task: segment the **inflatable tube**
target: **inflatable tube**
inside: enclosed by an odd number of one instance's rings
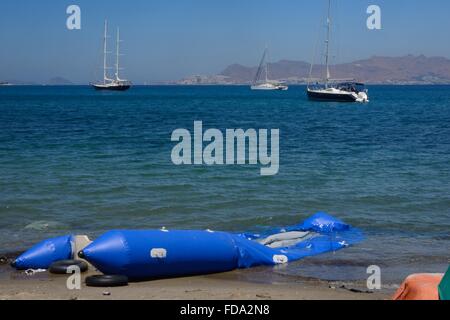
[[[68,260],[73,259],[77,252],[81,250],[91,243],[88,237],[83,235],[68,235],[59,237],[46,240],[39,243],[21,255],[12,262],[11,266],[19,270],[26,270],[30,269],[34,270],[41,269],[49,269],[52,263],[63,260]]]
[[[202,231],[170,231],[166,230],[138,231],[118,230],[109,232],[103,235],[81,251],[78,255],[89,262],[104,274],[115,275],[124,275],[134,280],[205,274],[230,271],[239,268],[248,268],[256,266],[282,264],[323,253],[338,250],[359,242],[364,238],[360,231],[324,213],[319,213],[300,224],[285,228],[276,229],[263,234],[234,234],[222,232]],[[277,246],[273,247],[274,243],[282,244]],[[262,244],[270,242],[271,246]]]
[[[104,274],[113,274],[125,275],[133,279],[171,277],[189,274],[202,274],[229,271],[235,269],[238,261],[238,253],[234,239],[231,234],[220,232],[194,231],[127,231],[111,231],[101,236],[90,245],[80,252],[80,256],[88,261]]]
[[[49,239],[41,242],[36,245],[18,257],[11,265],[18,270],[36,269],[48,269],[52,263],[61,260],[67,260],[72,258],[73,254],[72,246],[73,244],[73,236],[68,235],[60,237]]]
[[[53,274],[67,274],[68,272],[69,267],[73,266],[77,266],[80,270],[81,273],[86,272],[88,269],[88,265],[86,262],[78,260],[63,260],[52,263],[49,268],[49,272]]]
[[[128,277],[119,275],[93,275],[95,276],[90,276],[85,279],[86,286],[93,287],[116,287],[127,286],[128,284]]]

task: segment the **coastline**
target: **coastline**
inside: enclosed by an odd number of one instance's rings
[[[143,88],[150,87],[247,87],[251,86],[251,83],[199,83],[191,84],[171,82],[163,83],[156,82],[154,83],[149,83],[145,84],[141,83],[134,84],[133,87],[145,87]],[[397,82],[367,82],[364,84],[368,87],[372,87],[376,86],[381,87],[446,87],[450,86],[450,82],[435,83],[417,82]],[[70,84],[43,84],[37,83],[35,84],[16,84],[0,85],[0,87],[72,87],[90,87],[90,83],[82,84],[84,83]],[[293,83],[287,82],[285,83],[291,87],[306,87],[308,83]]]
[[[0,294],[0,300],[41,300],[45,299],[56,300],[132,300],[136,299],[143,300],[386,300],[390,298],[395,290],[384,290],[380,292],[369,292],[349,287],[342,287],[327,281],[308,279],[299,279],[295,281],[252,281],[248,279],[248,275],[252,270],[241,270],[225,273],[208,275],[130,283],[128,287],[108,288],[92,288],[84,286],[84,278],[95,273],[91,271],[82,275],[82,283],[81,290],[67,290],[66,285],[67,276],[53,275],[46,272],[28,276],[23,272],[12,271],[9,267],[5,267],[0,274],[2,286]]]

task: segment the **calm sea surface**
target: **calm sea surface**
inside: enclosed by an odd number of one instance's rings
[[[136,87],[125,93],[98,93],[87,87],[0,87],[0,253],[24,249],[35,242],[51,236],[73,233],[89,234],[94,237],[112,228],[151,228],[210,229],[230,231],[248,231],[270,226],[282,226],[294,224],[318,211],[326,211],[364,230],[367,239],[359,245],[346,250],[309,259],[272,271],[281,274],[347,280],[365,279],[367,265],[380,265],[384,281],[397,281],[412,272],[445,272],[450,256],[450,86],[419,87],[370,86],[371,103],[365,105],[308,102],[303,87],[291,87],[288,92],[253,92],[247,87]],[[205,129],[252,128],[280,128],[280,173],[272,177],[260,177],[259,166],[174,166],[171,161],[171,132],[179,127],[193,131],[194,120],[201,120]]]

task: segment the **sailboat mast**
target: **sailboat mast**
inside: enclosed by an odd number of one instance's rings
[[[261,60],[258,67],[257,72],[253,81],[252,85],[256,85],[261,79],[262,74],[265,70],[265,64],[266,54],[266,50],[264,50]]]
[[[268,83],[268,77],[269,69],[268,71],[269,65],[268,49],[266,46],[266,52],[265,56],[266,54],[265,69],[265,82]]]
[[[119,81],[119,72],[120,68],[119,65],[120,47],[120,31],[118,27],[117,30],[117,36],[116,53],[116,80]]]
[[[106,84],[107,76],[107,20],[105,20],[104,29],[104,46],[103,63],[104,75],[103,80],[104,84]]]
[[[327,30],[326,49],[326,78],[325,85],[327,89],[328,87],[328,83],[330,79],[329,60],[330,50],[330,46],[331,26],[331,0],[328,0],[328,6],[327,25]]]

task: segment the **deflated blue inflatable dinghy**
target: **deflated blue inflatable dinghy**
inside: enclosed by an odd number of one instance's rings
[[[222,232],[204,231],[178,231],[172,230],[132,231],[120,230],[107,232],[78,253],[79,257],[85,259],[106,275],[125,275],[134,280],[215,273],[229,271],[239,268],[248,268],[256,266],[282,264],[327,252],[338,250],[362,241],[363,237],[361,232],[347,224],[324,213],[319,213],[300,224],[285,228],[272,230],[263,234],[234,234]],[[38,255],[42,254],[46,263],[50,262],[51,252],[44,253],[42,244],[30,250],[39,249],[34,253],[27,252],[16,260],[16,267],[25,266],[27,261],[31,267],[33,260],[40,260]],[[59,260],[67,248],[63,241],[58,241],[52,249],[48,246]],[[55,240],[47,240],[47,245]],[[54,250],[60,246],[61,250]]]

